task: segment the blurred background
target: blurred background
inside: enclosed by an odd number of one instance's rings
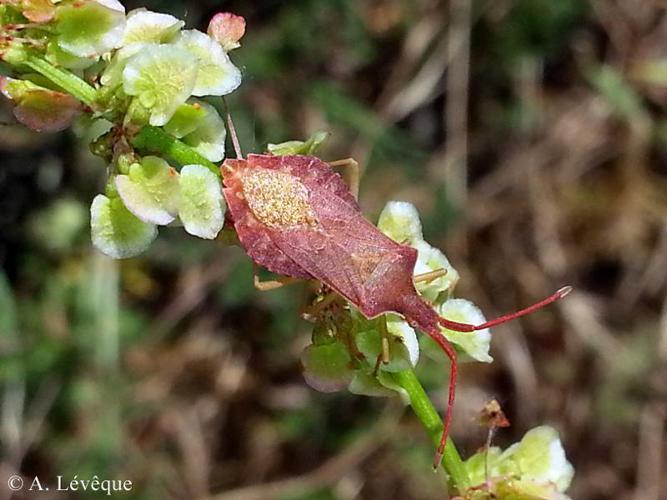
[[[329,160],[353,156],[364,166],[360,205],[373,221],[388,199],[412,201],[422,212],[426,239],[443,250],[462,276],[457,295],[476,301],[489,317],[530,304],[567,283],[577,291],[556,306],[494,330],[493,365],[463,365],[453,435],[465,456],[484,445],[485,433],[473,418],[489,398],[498,397],[513,425],[499,432],[495,442],[506,447],[536,425],[548,422],[558,429],[577,474],[569,493],[574,499],[661,499],[667,490],[667,116],[667,3],[659,0],[384,0],[216,1],[132,0],[127,8],[142,6],[186,18],[189,26],[204,29],[211,15],[221,9],[246,16],[249,30],[232,60],[244,70],[244,84],[229,100],[244,150],[259,152],[270,142],[304,138],[319,129],[332,132],[320,155]],[[310,338],[310,327],[297,313],[308,297],[305,287],[295,286],[262,294],[253,289],[251,264],[240,249],[187,237],[184,231],[165,229],[144,257],[116,263],[91,249],[87,207],[104,185],[105,167],[88,153],[83,131],[41,136],[13,124],[9,104],[0,101],[0,362],[0,431],[3,477],[15,471],[52,480],[56,475],[132,479],[135,488],[122,498],[229,499],[435,499],[444,497],[444,477],[431,471],[432,448],[418,422],[400,401],[314,392],[302,380],[298,357]],[[419,375],[441,408],[445,402],[446,361],[420,363]],[[75,498],[70,494],[41,493],[38,498]]]

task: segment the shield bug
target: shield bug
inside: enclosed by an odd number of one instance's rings
[[[549,297],[527,308],[478,325],[455,322],[442,317],[418,293],[412,280],[418,252],[412,247],[395,242],[381,232],[362,215],[356,200],[339,174],[317,157],[296,155],[280,156],[251,154],[245,159],[228,159],[222,164],[223,192],[235,230],[242,246],[255,263],[277,274],[293,278],[318,280],[345,299],[369,319],[391,312],[400,314],[414,327],[431,336],[451,360],[448,400],[441,439],[434,460],[435,467],[441,462],[452,416],[458,367],[456,351],[441,332],[441,327],[460,332],[471,332],[491,327],[530,313],[563,297],[572,290],[565,286]]]

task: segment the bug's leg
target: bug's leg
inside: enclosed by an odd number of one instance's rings
[[[442,435],[435,455],[433,464],[435,468],[439,467],[444,453],[452,417],[452,412],[455,396],[457,373],[457,356],[454,348],[444,336],[440,334],[439,328],[429,328],[424,330],[430,337],[434,339],[449,358],[451,362],[449,387],[448,406],[445,416]],[[567,286],[562,288],[547,298],[519,311],[505,315],[478,325],[467,324],[454,321],[441,317],[438,320],[439,325],[448,329],[461,332],[472,332],[492,327],[520,317],[535,311],[564,297],[572,291],[572,287]]]
[[[390,360],[389,344],[390,340],[390,336],[389,332],[387,328],[386,316],[384,314],[379,320],[379,330],[381,341],[381,351],[378,355],[373,371],[373,375],[376,376],[380,366],[380,363],[388,364]]]
[[[320,301],[305,308],[302,313],[302,317],[307,320],[310,319],[317,318],[322,311],[337,299],[338,295],[336,292],[328,292]]]
[[[438,269],[430,272],[417,275],[413,278],[414,283],[430,282],[444,276],[448,273],[446,269]]]
[[[345,168],[343,175],[348,186],[355,199],[358,199],[359,194],[360,176],[360,170],[358,162],[351,158],[350,158],[329,162],[330,167],[340,167]]]
[[[268,291],[283,287],[284,286],[304,281],[297,278],[287,277],[281,277],[274,280],[261,281],[261,280],[257,272],[257,266],[253,263],[253,283],[255,288],[260,291]]]
[[[441,348],[450,360],[451,365],[448,392],[448,405],[445,414],[442,432],[438,447],[434,456],[433,466],[436,470],[440,465],[442,461],[452,419],[456,390],[458,367],[456,350],[445,337],[437,330],[426,332]]]

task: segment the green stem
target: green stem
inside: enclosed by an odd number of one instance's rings
[[[96,89],[72,73],[63,69],[54,66],[40,57],[36,56],[30,56],[22,63],[26,66],[40,74],[70,94],[74,97],[90,107],[94,107],[97,97],[97,93]]]
[[[436,445],[439,443],[443,425],[441,419],[421,384],[412,369],[393,374],[394,380],[408,393],[412,409]],[[442,464],[449,476],[453,486],[459,493],[463,493],[470,485],[469,477],[462,460],[452,440],[448,438],[444,452]]]
[[[145,126],[141,130],[132,140],[132,145],[137,148],[152,152],[156,152],[167,157],[181,165],[199,164],[209,169],[218,176],[221,176],[220,171],[218,166],[205,158],[192,148],[157,127],[151,126]]]

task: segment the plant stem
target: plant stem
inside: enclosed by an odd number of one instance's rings
[[[152,152],[158,152],[181,165],[197,164],[206,167],[219,177],[221,174],[218,166],[205,158],[192,148],[157,127],[151,126],[145,126],[141,130],[132,140],[132,145],[139,149],[143,149]]]
[[[412,369],[393,374],[394,380],[408,393],[412,409],[436,445],[438,444],[442,430],[442,422],[437,412]],[[448,437],[445,449],[442,464],[449,476],[451,484],[459,493],[463,493],[470,486],[468,474],[461,458],[452,440]]]
[[[40,57],[36,56],[29,56],[22,64],[37,72],[85,104],[90,107],[94,107],[97,97],[97,93],[96,89],[72,73],[63,69],[54,66]]]

